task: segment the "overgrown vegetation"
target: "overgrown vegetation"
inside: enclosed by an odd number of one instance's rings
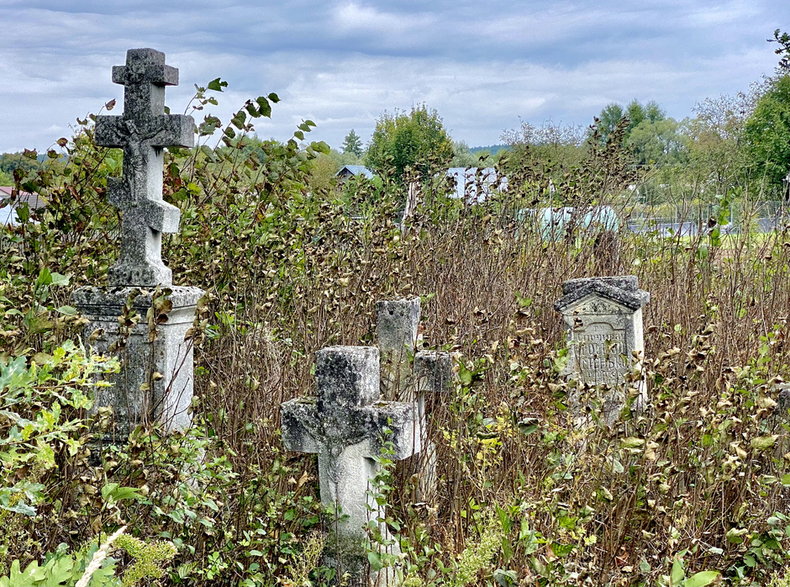
[[[267,117],[278,98],[272,94],[246,103],[226,127],[210,115],[202,121],[198,148],[168,153],[164,197],[182,210],[181,233],[165,238],[164,255],[179,284],[200,286],[209,293],[196,325],[196,393],[193,429],[171,437],[141,428],[124,447],[96,447],[95,439],[112,421],[107,411],[91,412],[94,375],[115,367],[112,361],[92,355],[79,333],[83,322],[68,300],[74,286],[102,283],[117,248],[117,214],[105,201],[106,177],[120,172],[118,154],[93,146],[91,116],[73,140],[62,140],[44,164],[14,172],[17,188],[41,193],[50,204],[1,234],[7,262],[0,267],[0,520],[6,530],[0,538],[0,585],[37,584],[19,574],[47,572],[49,584],[79,585],[96,553],[104,549],[90,584],[253,585],[320,585],[331,572],[311,569],[321,549],[322,523],[314,457],[284,453],[278,434],[280,402],[313,391],[312,353],[325,345],[371,343],[375,301],[399,296],[422,295],[426,339],[456,353],[458,381],[451,394],[429,405],[440,479],[435,503],[414,503],[413,463],[396,467],[377,498],[390,500],[389,521],[402,541],[398,572],[408,585],[705,585],[717,581],[735,585],[785,585],[790,544],[790,417],[775,385],[789,379],[790,229],[785,223],[771,233],[722,237],[730,201],[748,202],[755,185],[749,175],[730,174],[710,232],[689,238],[573,229],[560,242],[544,242],[539,229],[517,213],[556,198],[573,205],[610,204],[620,210],[633,203],[627,186],[646,181],[624,146],[622,122],[573,158],[547,161],[526,144],[522,156],[503,161],[512,188],[475,206],[450,198],[443,178],[423,182],[420,205],[405,227],[396,226],[406,191],[394,177],[355,181],[342,189],[314,183],[314,163],[328,148],[304,141],[313,123],[305,120],[288,143],[251,139],[256,120]],[[552,305],[569,277],[634,273],[653,298],[645,310],[647,378],[652,406],[643,414],[626,410],[616,427],[575,428],[567,406],[570,385],[559,374],[564,357],[564,335]],[[196,96],[196,107],[209,106],[223,83],[216,79]],[[113,544],[106,538],[125,528]]]

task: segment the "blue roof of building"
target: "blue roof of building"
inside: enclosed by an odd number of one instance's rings
[[[363,175],[369,179],[373,177],[374,175],[372,171],[366,167],[362,165],[344,165],[336,174],[336,176],[341,174],[344,170],[348,170],[349,173],[355,176]]]

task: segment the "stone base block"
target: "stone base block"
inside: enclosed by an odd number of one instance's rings
[[[115,416],[113,440],[123,442],[137,425],[155,422],[162,424],[167,431],[183,430],[191,424],[191,417],[188,411],[193,395],[193,352],[191,340],[185,340],[187,332],[193,324],[197,302],[204,292],[198,288],[173,286],[160,289],[135,287],[82,287],[73,293],[73,303],[89,321],[84,332],[84,342],[102,354],[119,357],[121,364],[121,371],[108,380],[113,385],[98,390],[94,409],[108,406],[113,408]]]

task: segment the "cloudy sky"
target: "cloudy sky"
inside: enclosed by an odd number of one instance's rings
[[[111,66],[123,64],[127,48],[150,47],[166,52],[168,63],[180,69],[181,86],[168,89],[167,101],[173,112],[184,112],[195,86],[220,76],[229,83],[217,113],[225,116],[251,97],[276,92],[282,98],[271,119],[257,124],[258,136],[287,139],[302,120],[311,118],[318,125],[311,137],[337,147],[352,127],[367,142],[382,111],[406,110],[423,103],[439,112],[453,138],[474,146],[498,144],[503,131],[518,127],[521,121],[587,125],[607,103],[656,100],[675,119],[690,116],[694,105],[706,97],[735,93],[772,71],[778,60],[767,40],[776,28],[790,31],[790,1],[784,0],[330,0],[267,1],[195,0],[184,2],[141,0],[0,0],[0,152],[49,147],[58,137],[69,136],[76,119],[123,95],[122,88],[110,82]]]

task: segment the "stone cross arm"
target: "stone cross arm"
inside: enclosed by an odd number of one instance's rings
[[[391,454],[385,455],[394,460],[403,460],[420,451],[420,425],[417,405],[413,403],[399,402],[382,402],[355,410],[348,420],[349,426],[342,429],[335,429],[332,423],[327,423],[319,411],[315,398],[297,398],[281,404],[282,435],[284,447],[288,450],[307,453],[331,452],[361,443],[365,444],[364,452],[368,458],[381,456],[386,448],[393,450]]]
[[[316,353],[316,379],[318,390],[317,397],[290,400],[282,405],[282,433],[286,449],[314,453],[339,453],[355,445],[361,457],[371,458],[380,455],[386,442],[394,450],[394,459],[403,459],[419,451],[419,420],[417,402],[392,402],[380,400],[379,378],[379,353],[376,347],[351,347],[337,346],[322,349]]]
[[[136,217],[129,220],[140,226],[144,226],[161,233],[177,233],[180,220],[180,211],[177,207],[162,200],[150,199],[135,200],[130,193],[129,187],[125,179],[113,178],[108,178],[108,201],[121,211],[127,214],[136,213]]]
[[[183,147],[192,147],[194,143],[195,124],[193,118],[187,115],[179,115],[163,114],[140,120],[130,119],[125,112],[124,116],[97,116],[94,137],[96,145],[114,148],[129,148],[133,146],[145,144],[150,147],[160,148],[176,146]]]

